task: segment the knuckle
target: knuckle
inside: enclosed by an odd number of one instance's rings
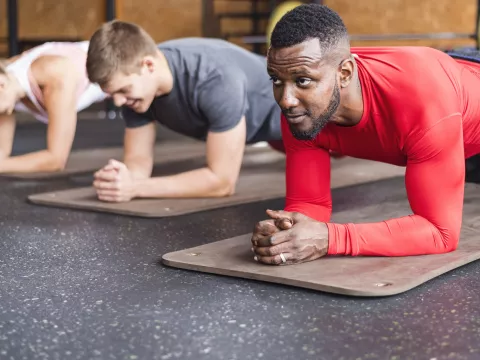
[[[252,236],[251,241],[252,239],[252,243],[256,243],[258,241],[262,238],[260,234],[255,232]]]
[[[271,247],[267,249],[267,250],[269,254],[269,256],[275,256],[279,254],[280,252],[278,247]]]

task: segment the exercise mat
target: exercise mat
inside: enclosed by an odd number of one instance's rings
[[[108,148],[97,148],[93,149],[72,151],[68,159],[67,164],[64,170],[53,172],[19,173],[8,173],[0,174],[0,177],[16,179],[30,179],[35,180],[65,177],[82,174],[93,173],[106,165],[110,159],[123,160],[123,147],[110,147]],[[205,144],[201,142],[166,142],[155,145],[154,152],[154,166],[167,163],[205,156]]]
[[[255,262],[251,250],[251,233],[224,240],[166,254],[163,257],[163,263],[168,266],[214,274],[243,278],[351,296],[389,296],[407,291],[443,274],[480,258],[480,223],[478,223],[478,205],[480,198],[479,185],[467,184],[465,194],[466,198],[460,242],[457,250],[450,253],[404,257],[365,257],[329,256],[306,263],[283,266],[267,265]],[[342,190],[337,203],[340,210],[333,213],[332,221],[339,223],[355,222],[360,223],[380,221],[411,213],[404,189],[402,179],[397,178],[364,185],[358,185]],[[445,281],[456,281],[447,276]]]
[[[285,172],[284,155],[272,150],[253,149],[245,154],[241,172],[237,185],[236,192],[233,196],[218,198],[147,199],[137,199],[124,203],[110,203],[99,201],[92,187],[84,187],[31,195],[27,198],[34,204],[65,208],[77,209],[143,217],[168,217],[248,203],[285,197]],[[404,169],[396,166],[363,160],[349,158],[332,161],[332,171],[331,176],[333,188],[340,187],[397,176],[404,174]]]

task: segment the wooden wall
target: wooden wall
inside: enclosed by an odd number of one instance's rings
[[[476,0],[365,0],[361,1],[347,0],[324,0],[325,4],[330,6],[342,16],[351,34],[391,33],[406,32],[410,33],[433,32],[462,32],[471,33],[475,32],[476,10]],[[36,38],[60,37],[88,39],[93,32],[105,19],[105,9],[104,2],[100,0],[18,0],[19,12],[19,37]],[[118,0],[118,12],[121,19],[135,22],[143,26],[152,34],[157,42],[178,37],[202,36],[201,0]],[[354,45],[399,44],[419,44],[440,47],[449,47],[467,44],[472,45],[473,41],[457,40],[426,40],[428,41],[404,42],[395,41],[383,42],[354,43]],[[244,11],[249,9],[249,1],[235,0],[216,0],[215,11]],[[229,19],[222,22],[222,28],[226,31],[248,31],[251,26],[249,20],[237,19]],[[0,0],[0,13],[1,19],[0,36],[5,37],[7,33],[6,0]]]
[[[324,0],[325,5],[329,6],[341,15],[348,29],[351,34],[378,34],[401,33],[437,33],[442,32],[475,33],[476,24],[477,0],[373,0],[363,1],[341,0]],[[448,47],[466,44],[472,44],[472,41],[458,40],[423,40],[421,41],[401,41],[353,43],[359,45],[376,44],[388,44],[401,45],[405,44],[424,45],[436,47]]]
[[[201,0],[123,0],[119,8],[118,14],[121,19],[137,23],[145,28],[154,38],[158,42],[178,37],[201,36],[202,17],[201,14]]]

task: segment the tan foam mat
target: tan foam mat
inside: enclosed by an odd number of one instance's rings
[[[123,160],[123,147],[112,147],[110,148],[100,148],[84,150],[78,150],[71,152],[65,169],[60,171],[52,172],[20,173],[8,173],[0,174],[0,177],[15,179],[29,179],[33,180],[65,177],[82,174],[93,173],[105,165],[109,159]],[[155,165],[201,157],[205,157],[205,147],[204,143],[198,142],[173,142],[167,143],[157,144],[154,149],[154,163]]]
[[[182,215],[202,211],[284,197],[285,195],[284,155],[271,150],[264,150],[258,149],[245,154],[244,161],[236,192],[233,196],[220,198],[153,199],[137,199],[124,203],[108,203],[97,200],[93,187],[84,187],[38,194],[30,195],[27,200],[35,204],[49,206],[102,212],[143,217],[164,217]],[[338,160],[332,160],[332,188],[340,187],[403,175],[404,169],[396,166],[351,158],[346,158]]]
[[[163,263],[172,267],[234,277],[249,279],[345,295],[370,297],[395,295],[410,290],[432,279],[480,258],[480,223],[478,222],[480,193],[479,185],[467,184],[465,194],[468,199],[465,203],[462,232],[459,246],[456,251],[444,254],[403,257],[348,257],[344,256],[326,257],[305,263],[285,266],[267,265],[255,262],[251,250],[251,233],[163,255]],[[392,190],[392,196],[385,195],[385,184],[391,183],[398,187],[403,184],[399,180],[386,180],[382,186],[381,182],[368,187],[360,186],[347,190],[344,198],[345,202],[364,202],[363,206],[352,205],[350,210],[346,203],[342,206],[347,209],[333,214],[333,221],[341,223],[378,221],[410,213],[406,195],[399,196],[398,190]],[[444,281],[454,281],[451,277]]]

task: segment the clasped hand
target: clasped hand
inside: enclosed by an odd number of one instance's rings
[[[328,229],[325,223],[317,221],[299,213],[291,212],[267,210],[267,214],[271,219],[262,221],[256,224],[251,240],[253,245],[252,250],[255,254],[254,259],[259,262],[267,264],[278,265],[284,265],[301,263],[317,259],[326,255],[328,251]]]
[[[98,199],[107,202],[125,202],[130,200],[135,197],[135,186],[133,176],[125,164],[115,160],[110,160],[108,164],[94,174],[94,179],[93,186],[96,191]]]

